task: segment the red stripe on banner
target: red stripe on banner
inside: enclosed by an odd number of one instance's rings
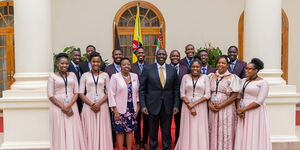
[[[4,131],[3,117],[1,115],[0,120],[0,133],[3,133]]]
[[[299,126],[300,126],[300,110],[296,111],[296,125]]]

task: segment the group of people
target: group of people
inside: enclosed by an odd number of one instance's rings
[[[80,62],[81,52],[75,49],[71,52],[71,59],[66,53],[61,53],[56,56],[56,65],[60,71],[49,74],[48,85],[48,97],[51,102],[50,113],[51,149],[56,150],[113,150],[115,144],[122,150],[125,145],[129,150],[133,149],[132,142],[134,137],[136,143],[134,149],[138,150],[142,148],[153,150],[158,150],[158,129],[161,128],[162,150],[171,150],[171,126],[173,117],[176,126],[175,135],[175,150],[272,150],[266,112],[265,100],[268,94],[268,82],[258,75],[258,72],[264,68],[264,64],[259,58],[254,58],[248,63],[238,60],[238,49],[235,45],[228,48],[228,55],[220,55],[216,61],[216,69],[208,65],[208,54],[207,50],[201,50],[195,55],[195,47],[189,43],[185,48],[186,57],[181,59],[179,50],[171,51],[169,57],[171,64],[166,64],[167,54],[166,50],[161,49],[156,52],[156,63],[148,64],[145,60],[145,50],[142,46],[136,49],[135,54],[138,60],[136,63],[131,64],[131,60],[123,56],[123,51],[116,49],[112,51],[113,63],[107,66],[103,62],[101,56],[92,45],[87,46],[86,53],[88,57],[87,61]]]

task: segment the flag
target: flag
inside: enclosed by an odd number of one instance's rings
[[[134,33],[133,37],[132,54],[132,61],[134,64],[137,60],[137,58],[135,54],[134,54],[137,48],[142,46],[143,44],[141,30],[140,15],[139,8],[139,4],[137,7],[137,12],[135,22]]]
[[[155,54],[156,54],[158,50],[163,48],[162,39],[162,25],[161,23],[159,34],[157,35],[156,44],[156,50]],[[156,56],[155,58],[155,62],[158,62],[156,60]]]
[[[114,21],[114,29],[115,33],[114,40],[114,49],[122,50],[121,49],[119,38],[117,27],[116,23]]]

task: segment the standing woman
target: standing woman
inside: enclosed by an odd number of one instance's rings
[[[238,120],[236,136],[235,143],[235,150],[272,150],[272,144],[270,138],[270,134],[268,125],[267,121],[267,117],[266,106],[264,101],[268,95],[269,87],[267,81],[257,75],[260,70],[264,68],[264,64],[259,58],[253,58],[251,62],[246,65],[245,72],[246,78],[243,79],[242,83],[243,87],[241,91],[241,100],[237,102],[239,103],[238,107],[237,112],[239,116]]]
[[[184,75],[181,83],[180,90],[181,99],[183,103],[181,111],[180,134],[178,141],[176,145],[175,150],[209,150],[209,143],[208,120],[208,116],[207,101],[210,97],[211,93],[210,88],[210,82],[208,76],[204,74],[201,74],[201,63],[199,59],[194,59],[190,65],[190,74]]]
[[[240,89],[240,78],[234,74],[233,74],[228,71],[229,63],[229,58],[225,55],[221,55],[217,60],[217,69],[216,73],[210,74],[211,88],[212,95],[208,105],[210,109],[209,114],[209,122],[210,144],[210,150],[233,150],[234,146],[234,142],[237,116],[236,115],[236,108],[235,101],[237,97],[238,93]]]
[[[119,150],[123,150],[124,134],[126,137],[127,149],[132,150],[132,145],[133,131],[137,130],[137,124],[136,117],[140,107],[138,102],[139,102],[138,92],[139,86],[139,82],[138,77],[136,74],[129,72],[131,68],[130,60],[127,58],[122,58],[120,64],[121,72],[113,74],[111,78],[109,92],[109,106],[112,107],[113,115],[113,128],[116,133]]]
[[[58,68],[59,72],[52,73],[49,75],[47,88],[48,92],[47,92],[49,99],[52,103],[50,107],[50,131],[51,135],[50,142],[51,140],[50,149],[53,150],[85,150],[82,128],[77,106],[75,103],[78,97],[78,82],[76,76],[73,72],[67,72],[69,65],[68,59],[68,55],[64,53],[61,53],[56,56],[56,64]]]
[[[106,90],[109,86],[109,77],[107,73],[100,71],[100,66],[102,62],[102,58],[98,52],[92,52],[89,58],[89,62],[92,67],[91,71],[87,72],[83,74],[80,81],[80,85],[79,96],[84,102],[82,113],[82,121],[84,133],[84,137],[87,147],[87,149],[92,150],[112,150],[113,148],[111,128],[110,113],[107,101],[108,99],[107,92]],[[84,94],[86,89],[86,96]]]

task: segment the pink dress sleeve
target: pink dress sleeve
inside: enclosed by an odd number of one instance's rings
[[[47,92],[48,98],[49,98],[53,96],[54,96],[54,79],[52,75],[52,73],[51,73],[48,78],[47,87]]]
[[[71,74],[71,75],[74,82],[74,86],[73,91],[74,94],[78,94],[78,82],[76,76],[72,71]]]
[[[269,88],[267,81],[263,81],[263,83],[261,85],[257,98],[255,102],[260,105],[262,105],[264,102],[267,96],[268,96]]]
[[[80,79],[79,93],[84,94],[86,86],[86,74],[83,74]]]
[[[210,99],[211,95],[210,82],[210,81],[209,77],[205,75],[205,92],[204,96],[206,99]]]
[[[112,76],[109,83],[108,94],[109,103],[109,107],[115,107],[116,105],[115,99],[117,87],[117,79],[115,75],[116,74],[112,75]]]
[[[109,75],[105,72],[104,71],[105,75],[105,85],[104,86],[106,95],[108,95],[108,92],[110,87],[109,83],[110,85],[110,80]]]
[[[180,98],[182,98],[186,96],[185,90],[186,88],[186,81],[188,77],[187,73],[186,75],[183,76],[180,87]]]

